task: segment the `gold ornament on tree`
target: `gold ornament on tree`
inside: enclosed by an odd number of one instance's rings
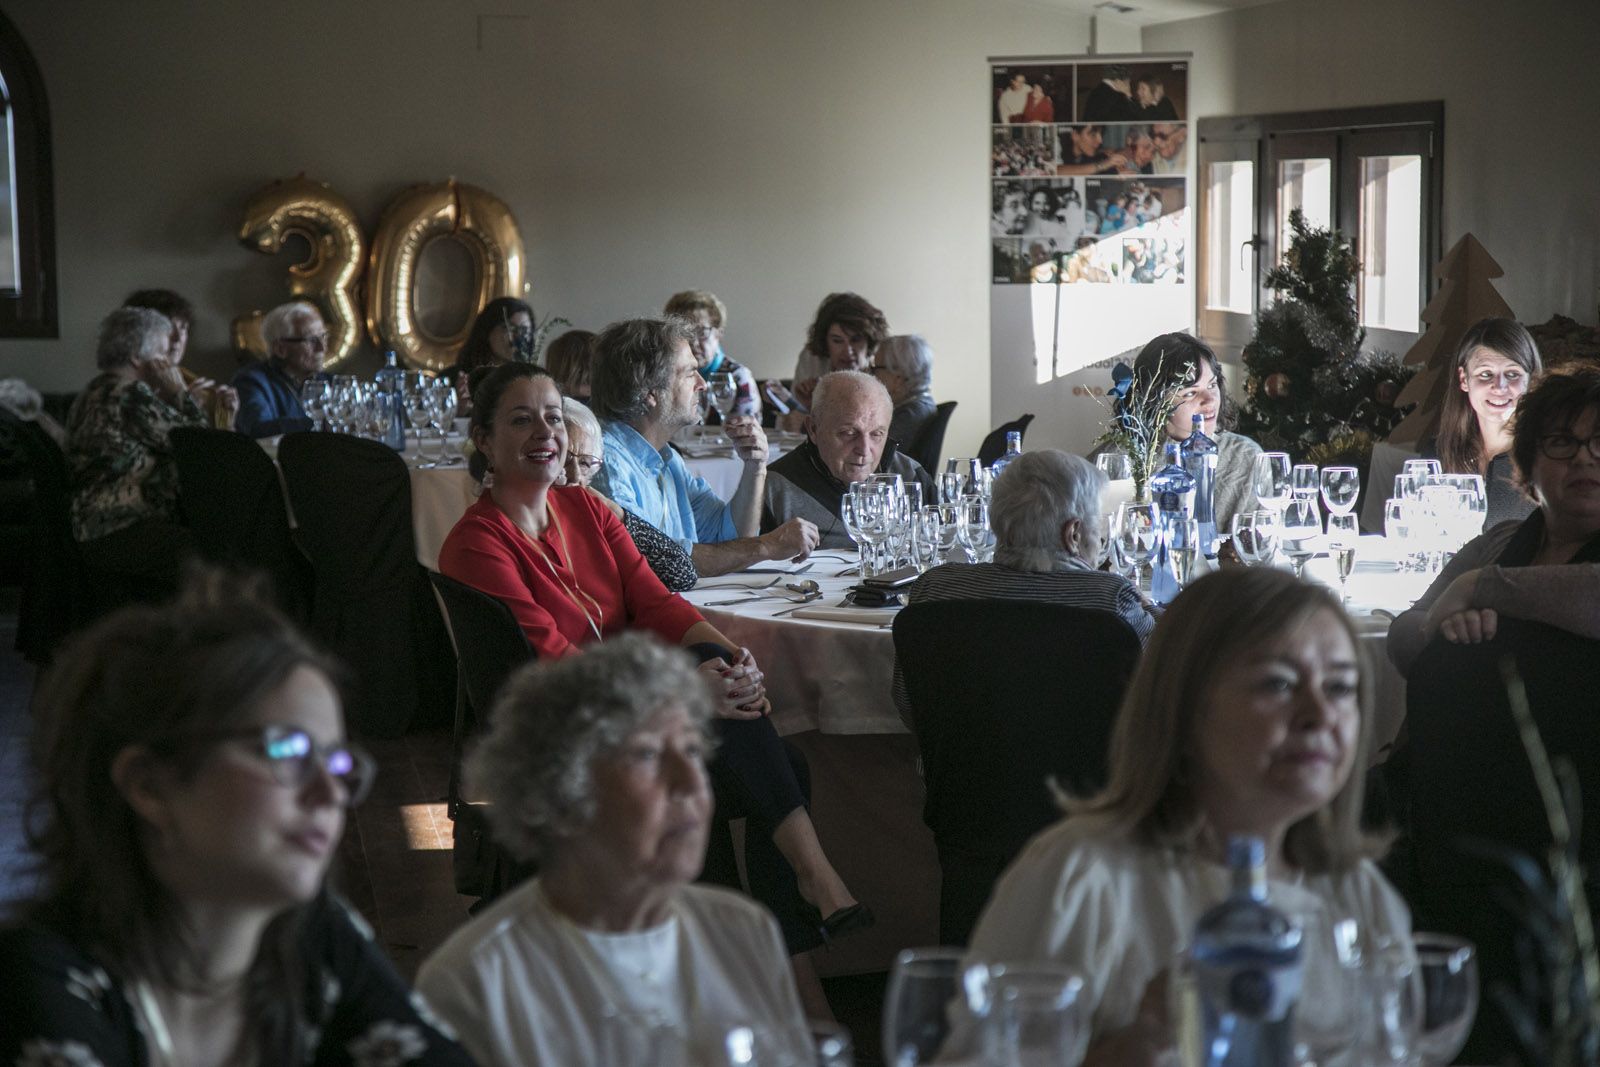
[[[478,287],[470,306],[479,310],[495,297],[524,295],[525,251],[521,234],[507,206],[484,189],[451,181],[415,186],[399,194],[386,209],[375,231],[368,267],[365,324],[379,348],[393,349],[405,365],[440,372],[452,366],[472,324],[473,313],[455,336],[433,336],[418,319],[415,296],[418,264],[423,251],[431,241],[447,238],[461,239],[473,260]]]
[[[237,236],[246,247],[265,254],[277,254],[290,236],[300,236],[310,245],[308,258],[289,266],[289,298],[310,301],[320,309],[329,333],[325,367],[334,368],[352,356],[361,339],[361,320],[356,298],[365,249],[359,224],[348,202],[325,184],[300,176],[274,182],[250,198]],[[259,330],[264,313],[258,310],[233,319],[232,331],[235,347],[265,357],[268,350]]]
[[[1282,372],[1276,372],[1266,377],[1263,383],[1263,389],[1266,395],[1273,399],[1284,399],[1289,395],[1291,383],[1288,375]]]

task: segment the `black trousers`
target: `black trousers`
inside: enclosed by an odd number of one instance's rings
[[[750,720],[713,719],[718,747],[708,769],[716,807],[701,881],[742,889],[729,822],[745,818],[744,858],[751,896],[766,906],[777,917],[788,951],[793,955],[821,945],[823,936],[815,923],[806,921],[795,872],[771,838],[775,829],[798,808],[809,808],[810,788],[809,770],[802,754],[780,738],[768,717]],[[733,655],[719,645],[704,643],[689,648],[700,663],[720,657],[731,662]]]

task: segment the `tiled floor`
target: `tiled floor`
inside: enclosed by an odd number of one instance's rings
[[[444,811],[451,755],[448,732],[431,731],[369,744],[381,770],[371,794],[355,814],[339,850],[333,883],[373,923],[379,938],[402,973],[410,978],[425,957],[466,919],[469,900],[454,893],[451,868],[451,824]],[[27,897],[33,885],[22,822],[27,790],[29,708],[35,672],[14,652],[17,590],[0,588],[0,913],[7,903]],[[872,974],[824,980],[824,986],[837,1016],[854,1034],[858,1066],[877,1064],[878,1022],[886,976]]]

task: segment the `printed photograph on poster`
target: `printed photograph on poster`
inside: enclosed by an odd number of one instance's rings
[[[1057,153],[1057,138],[1054,128],[1048,125],[994,127],[992,138],[992,174],[996,177],[1044,177],[1056,174],[1059,159]]]
[[[1082,124],[1058,127],[1058,162],[1055,173],[1062,175],[1183,175],[1186,164],[1187,128],[1181,123],[1129,123],[1125,124]]]
[[[1084,188],[1082,180],[1054,179],[1025,181],[995,182],[991,219],[991,236],[1042,236],[1067,239],[1068,243],[1085,232]]]
[[[997,66],[992,68],[994,108],[990,120],[1000,124],[1049,123],[1072,120],[1073,113],[1074,87],[1074,66],[1070,64],[1048,65]]]
[[[1096,123],[1177,122],[1187,117],[1187,63],[1170,61],[1157,63],[1119,62],[1100,64],[1086,63],[1076,65],[1077,106],[1070,121]]]
[[[1122,279],[1129,284],[1182,284],[1184,280],[1184,241],[1177,239],[1146,237],[1123,237],[1122,242]]]
[[[1166,216],[1176,217],[1185,207],[1185,180],[1177,177],[1156,177],[1147,179],[1086,179],[1084,195],[1087,227],[1092,222],[1094,234],[1108,236],[1155,222]]]

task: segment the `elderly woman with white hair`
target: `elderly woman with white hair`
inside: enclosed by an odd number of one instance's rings
[[[873,372],[889,391],[893,407],[889,436],[903,448],[911,449],[918,443],[925,428],[936,414],[936,405],[931,392],[933,357],[931,346],[918,334],[892,336],[881,342],[876,351]]]
[[[1103,549],[1102,516],[1106,476],[1082,458],[1056,449],[1028,452],[1012,462],[994,484],[990,512],[996,543],[993,563],[948,562],[926,572],[908,589],[907,604],[952,600],[1002,599],[1054,603],[1112,613],[1127,622],[1143,643],[1154,627],[1154,612],[1132,583],[1118,575],[1096,569]],[[902,720],[911,726],[911,711],[900,669],[896,664],[892,693]]]
[[[466,763],[468,782],[489,801],[488,816],[497,839],[518,858],[538,862],[541,873],[468,923],[423,964],[417,985],[483,1066],[717,1062],[730,1028],[745,1027],[767,1045],[755,1062],[779,1062],[778,1049],[807,1057],[804,1020],[777,925],[763,908],[727,890],[692,883],[703,863],[713,807],[706,771],[713,696],[685,653],[632,633],[598,644],[581,656],[528,666],[511,678],[496,704],[491,731]]]
[[[172,323],[166,316],[146,308],[120,308],[102,321],[95,360],[100,371],[77,398],[68,416],[66,456],[72,485],[71,528],[85,561],[96,568],[175,588],[182,561],[192,546],[178,515],[178,475],[168,436],[175,426],[207,426],[209,421],[171,356]],[[217,394],[225,412],[237,406],[237,395],[223,387]],[[194,389],[209,387],[209,380],[197,380]]]
[[[267,360],[253,362],[237,373],[233,381],[240,400],[236,430],[256,438],[314,429],[313,420],[307,415],[300,394],[305,381],[321,372],[330,339],[319,309],[309,302],[295,301],[274,307],[262,320],[261,331],[269,352]]]

